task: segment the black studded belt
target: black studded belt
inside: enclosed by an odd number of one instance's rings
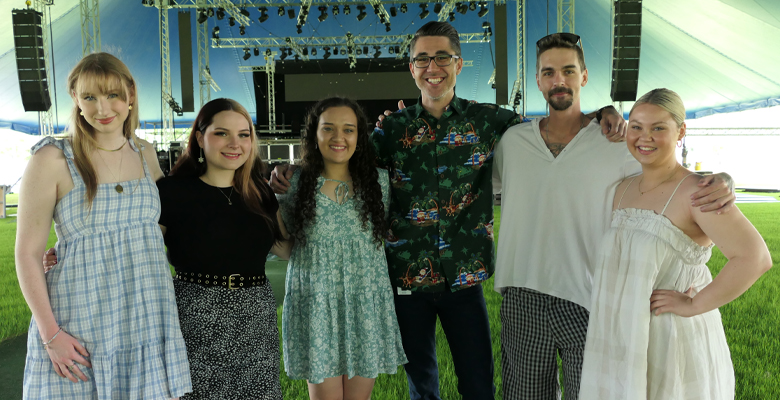
[[[205,286],[214,287],[224,287],[232,290],[257,286],[261,286],[266,283],[266,275],[251,276],[236,274],[225,275],[217,274],[209,274],[194,272],[184,272],[176,271],[175,279],[187,282],[199,284]]]

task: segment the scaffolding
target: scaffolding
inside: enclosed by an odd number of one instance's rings
[[[557,15],[558,13],[557,26],[558,32],[564,32],[575,33],[575,0],[558,0],[557,5]]]
[[[82,47],[82,57],[101,50],[101,41],[99,15],[99,0],[80,0],[81,31]]]

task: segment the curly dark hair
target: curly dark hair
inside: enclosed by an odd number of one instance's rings
[[[327,109],[335,107],[350,107],[357,117],[357,147],[349,162],[348,167],[352,180],[355,195],[360,204],[360,212],[363,229],[371,229],[373,238],[378,247],[382,245],[387,226],[381,188],[378,179],[375,151],[369,139],[368,119],[359,105],[351,99],[339,97],[332,97],[320,101],[313,106],[306,118],[305,136],[302,147],[302,166],[298,189],[293,198],[294,206],[293,221],[291,231],[298,241],[304,245],[306,241],[305,228],[311,225],[316,215],[316,203],[315,199],[317,180],[324,168],[324,162],[321,152],[316,148],[319,118]]]

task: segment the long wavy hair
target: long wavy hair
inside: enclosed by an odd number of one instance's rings
[[[246,162],[236,169],[232,184],[234,191],[240,195],[247,208],[252,212],[261,216],[273,233],[275,242],[283,239],[275,213],[271,213],[272,205],[275,201],[275,195],[264,177],[267,166],[262,160],[258,146],[253,123],[251,117],[245,108],[233,99],[219,98],[210,101],[201,108],[193,124],[186,149],[170,172],[170,176],[190,178],[191,177],[199,177],[206,173],[208,167],[206,162],[202,163],[197,162],[202,149],[198,143],[197,138],[198,132],[205,135],[207,129],[212,123],[215,115],[224,111],[233,111],[239,113],[246,119],[251,131],[251,141],[250,152]]]
[[[96,149],[97,145],[94,129],[80,113],[80,109],[77,102],[77,97],[83,92],[82,88],[89,82],[95,82],[101,92],[108,93],[113,90],[121,89],[118,94],[123,101],[127,102],[129,97],[133,97],[132,108],[123,124],[123,135],[126,139],[135,141],[135,131],[139,125],[139,108],[136,84],[127,66],[111,54],[101,52],[87,55],[78,63],[69,74],[67,81],[68,90],[74,102],[69,125],[69,139],[72,145],[75,165],[85,183],[86,191],[87,208],[91,208],[92,202],[96,196],[98,187],[96,171],[92,163],[91,155]]]
[[[306,117],[305,135],[302,145],[302,166],[298,190],[294,196],[294,211],[291,231],[299,242],[305,245],[306,239],[305,229],[315,221],[317,181],[324,168],[324,161],[321,153],[317,147],[317,133],[320,117],[327,109],[335,107],[350,107],[357,117],[357,146],[347,166],[350,173],[356,198],[360,205],[360,216],[363,229],[370,229],[376,245],[381,246],[386,230],[385,210],[375,162],[376,158],[373,146],[369,139],[368,120],[360,106],[350,98],[334,97],[322,100],[315,104]]]

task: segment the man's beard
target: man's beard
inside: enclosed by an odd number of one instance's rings
[[[548,92],[548,103],[550,107],[557,111],[562,111],[567,109],[573,105],[573,91],[568,88],[562,87],[553,89]],[[564,99],[557,102],[553,100],[554,98],[553,96],[559,93],[567,93],[572,96],[571,98]]]

